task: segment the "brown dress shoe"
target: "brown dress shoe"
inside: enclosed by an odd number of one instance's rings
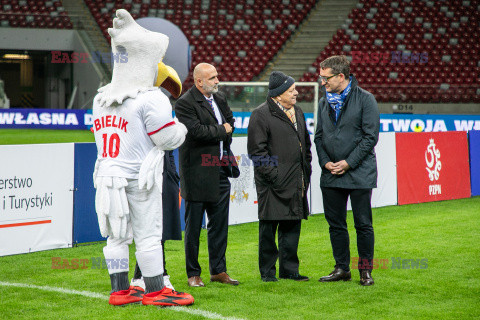
[[[222,272],[222,273],[215,275],[211,275],[210,281],[213,282],[219,282],[224,284],[228,284],[235,285],[235,286],[239,284],[239,281],[232,279],[226,272]]]
[[[203,287],[205,286],[200,276],[193,276],[188,278],[188,285],[191,287]]]

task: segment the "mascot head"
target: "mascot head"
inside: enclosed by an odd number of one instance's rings
[[[154,84],[157,80],[158,64],[164,57],[168,46],[169,40],[167,36],[161,33],[149,31],[136,23],[128,11],[121,9],[116,11],[116,17],[113,21],[113,28],[107,29],[111,37],[112,50],[113,54],[121,54],[127,57],[126,61],[115,62],[113,72],[111,83],[99,89],[100,106],[114,106],[120,104],[127,98],[135,98],[139,92],[141,92],[154,89]]]

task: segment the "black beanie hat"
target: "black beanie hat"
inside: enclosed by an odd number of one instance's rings
[[[287,76],[282,72],[278,71],[274,71],[270,74],[269,83],[269,90],[268,95],[271,97],[276,97],[282,94],[287,90],[293,85],[295,81],[292,77],[288,76]]]

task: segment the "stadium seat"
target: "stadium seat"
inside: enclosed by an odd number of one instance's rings
[[[222,81],[244,80],[249,81],[259,74],[271,58],[275,55],[292,33],[291,29],[296,28],[305,17],[317,1],[313,0],[269,1],[256,0],[244,1],[210,1],[206,6],[203,0],[177,1],[161,1],[151,0],[149,5],[139,0],[115,0],[115,7],[108,6],[102,1],[85,0],[86,4],[108,41],[109,37],[105,30],[111,25],[111,19],[99,20],[98,13],[105,9],[107,17],[111,17],[117,7],[130,5],[132,15],[135,19],[148,16],[156,9],[157,17],[161,9],[163,17],[177,25],[184,33],[195,50],[192,53],[192,66],[203,61],[213,63],[214,57],[222,57],[222,62],[217,66],[221,69],[225,67],[230,71],[222,73]],[[187,79],[183,86],[185,91],[193,83],[192,79]],[[271,30],[263,21],[270,20]],[[225,61],[234,61],[235,65],[224,64]],[[259,56],[256,64],[248,63]],[[234,70],[240,66],[242,67],[236,71]]]
[[[73,28],[73,26],[68,16],[68,14],[64,9],[60,1],[33,0],[21,2],[15,1],[2,1],[0,7],[0,16],[9,14],[8,20],[9,20],[8,26],[11,27],[34,28],[50,28],[54,29]],[[59,15],[64,16],[67,20],[60,21],[54,20],[53,22],[50,18]],[[26,17],[33,17],[34,21],[28,21]],[[2,28],[3,27],[8,25],[5,23],[1,23]],[[6,19],[0,18],[0,21],[6,21]]]
[[[444,1],[360,0],[359,5],[348,14],[348,27],[339,29],[312,65],[318,71],[319,63],[329,56],[343,53],[346,38],[351,51],[362,51],[364,56],[377,52],[387,52],[407,50],[417,54],[427,54],[422,58],[408,58],[378,65],[383,72],[370,63],[352,64],[352,69],[363,88],[377,93],[378,101],[433,102],[474,102],[480,100],[480,96],[476,93],[459,90],[459,88],[472,89],[480,84],[476,79],[480,79],[480,41],[480,1],[474,0],[464,3],[460,1],[452,1],[450,6]],[[400,85],[396,91],[376,91],[393,85]],[[299,81],[309,81],[312,73],[305,73]],[[373,69],[376,78],[362,77],[362,73],[370,75]],[[396,79],[389,78],[389,70],[398,74]],[[449,84],[448,89],[439,91],[441,84]],[[368,29],[369,24],[376,25],[376,29]],[[352,40],[351,35],[358,35],[358,40]]]

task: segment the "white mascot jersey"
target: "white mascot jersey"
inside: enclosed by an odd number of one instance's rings
[[[159,132],[163,129],[175,124],[171,116],[172,110],[169,100],[157,87],[156,90],[148,91],[140,94],[134,99],[129,98],[117,107],[98,107],[98,99],[95,100],[93,110],[94,124],[93,128],[98,152],[98,163],[97,176],[112,176],[137,179],[143,161],[154,146],[150,136]],[[162,112],[159,112],[159,105],[162,105]]]

